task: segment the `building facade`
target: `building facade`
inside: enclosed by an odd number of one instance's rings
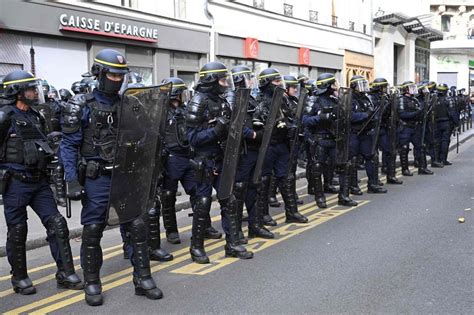
[[[109,48],[116,49],[125,55],[132,70],[143,76],[145,84],[155,84],[169,76],[181,76],[191,88],[198,78],[197,74],[201,66],[209,60],[220,60],[230,67],[239,64],[248,64],[256,73],[269,66],[278,68],[284,74],[305,74],[314,78],[321,72],[334,72],[344,85],[353,74],[361,74],[373,79],[374,68],[371,14],[372,0],[345,1],[341,0],[238,0],[234,1],[214,0],[169,0],[151,1],[141,0],[53,1],[34,1],[8,0],[0,2],[0,19],[2,26],[0,37],[0,77],[15,69],[31,70],[58,88],[69,88],[72,83],[81,79],[81,75],[89,70],[95,55],[100,49]],[[22,18],[18,19],[19,11]]]
[[[387,14],[381,11],[374,19],[374,32],[375,62],[376,76],[386,78],[391,84],[396,85],[408,80],[418,82],[430,79],[430,44],[442,39],[442,34],[431,28],[426,26],[417,17],[409,17],[401,13],[393,13]]]
[[[450,86],[455,86],[459,89],[464,88],[474,94],[474,2],[470,1],[430,1],[430,11],[432,15],[432,23],[433,27],[438,29],[444,34],[444,40],[433,44],[431,58],[430,62],[432,74],[432,79],[438,82],[446,83]]]

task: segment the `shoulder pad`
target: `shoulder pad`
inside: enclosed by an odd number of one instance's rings
[[[62,131],[65,133],[75,133],[80,129],[82,113],[82,108],[88,103],[87,96],[89,94],[76,94],[66,103],[62,103],[63,107],[62,112],[63,120]]]
[[[8,121],[12,119],[11,118],[14,114],[14,109],[12,105],[6,105],[0,108],[0,124],[3,124]]]
[[[190,101],[187,105],[185,117],[186,117],[186,122],[187,126],[192,127],[196,127],[204,122],[204,112],[207,106],[208,101],[208,97],[203,93],[197,92]]]

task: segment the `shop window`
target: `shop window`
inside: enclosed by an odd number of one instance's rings
[[[287,16],[292,17],[293,15],[293,5],[288,4],[286,3],[282,4],[284,5],[284,15]]]
[[[153,68],[145,67],[133,66],[129,66],[131,72],[135,72],[136,73],[142,78],[142,82],[140,82],[146,86],[154,85],[153,84]]]
[[[353,21],[349,21],[349,30],[354,31],[355,27],[355,22]]]
[[[309,10],[309,21],[315,23],[319,22],[318,21],[318,11],[313,10]]]
[[[450,32],[451,18],[451,16],[449,15],[442,15],[441,18],[441,28],[443,32]]]
[[[253,6],[256,8],[260,9],[264,9],[264,0],[253,0]]]

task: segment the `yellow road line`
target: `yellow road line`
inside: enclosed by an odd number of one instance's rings
[[[284,225],[272,230],[276,237],[275,239],[251,239],[246,247],[246,248],[255,252],[259,252],[267,248],[277,244],[302,233],[334,218],[360,207],[367,204],[369,201],[365,200],[360,202],[357,206],[349,208],[337,209],[342,207],[337,205],[327,208],[314,214],[308,216],[309,222],[306,224],[290,224]],[[236,258],[227,258],[223,252],[218,252],[209,257],[212,263],[208,265],[189,264],[177,269],[172,270],[170,273],[198,275],[204,275],[222,268],[239,260]]]
[[[56,267],[56,263],[50,263],[44,265],[33,268],[27,271],[30,276],[33,273],[41,271],[49,268]],[[121,252],[122,244],[118,244],[118,245],[113,246],[103,249],[103,253],[104,252],[110,251],[119,249],[116,253],[117,253]],[[184,227],[179,229],[180,232],[186,232],[192,229],[192,225],[188,225]],[[0,281],[10,280],[11,276],[12,275],[3,275],[5,276],[0,276]],[[217,215],[211,218],[212,222],[214,222],[219,221],[221,216]],[[164,232],[160,234],[160,238],[163,240],[167,239],[166,238],[166,233]],[[73,256],[73,260],[80,260],[80,256]],[[300,191],[306,188],[306,186],[297,189],[297,191]],[[279,196],[278,200],[281,200],[281,196]],[[1,292],[0,293],[0,297],[2,297]],[[114,256],[109,256],[112,257],[117,255],[112,255]],[[104,260],[106,259],[104,255]]]
[[[69,291],[62,292],[26,305],[10,311],[4,314],[16,314],[25,312],[56,301],[60,299],[74,295],[79,295],[79,299],[76,300],[77,297],[71,297],[75,302],[68,303],[64,306],[74,303],[83,299],[82,292],[67,290]],[[102,278],[103,286],[103,292],[113,288],[132,280],[130,275],[133,270],[132,266],[127,269],[114,273]],[[190,258],[187,253],[190,249],[186,247],[172,253],[175,255],[181,255],[169,262],[161,263],[152,267],[151,270],[154,272],[167,268],[182,262],[185,260]],[[225,244],[225,239],[215,240],[213,242],[206,242],[205,247],[207,251],[211,251]],[[281,213],[273,218],[282,225],[285,213]],[[126,277],[113,282],[115,286],[110,286],[108,282],[125,275],[129,275]],[[302,208],[307,209],[315,205],[315,201],[305,206]],[[303,213],[310,211],[312,209],[300,211]],[[58,304],[69,301],[69,299],[59,303]],[[247,226],[244,230],[247,230]]]
[[[69,290],[64,292],[56,294],[47,298],[28,304],[16,309],[12,310],[7,313],[15,314],[24,312],[53,302],[58,300],[75,294],[79,294],[78,298],[77,296],[56,304],[66,303],[64,305],[57,308],[58,309],[76,302],[82,299],[82,293]],[[107,282],[119,277],[129,274],[133,271],[133,266],[126,269],[107,276],[102,279],[104,284],[103,288],[104,292],[106,287],[109,289],[119,286],[131,280],[131,276],[120,279],[113,282],[114,286],[110,286],[113,284]],[[182,253],[184,255],[175,258],[173,261],[159,264],[161,265],[156,265],[151,268],[153,272],[164,269],[177,264],[185,260],[187,255],[185,254],[189,249],[186,247],[172,253],[176,256]],[[211,242],[205,245],[207,250],[212,250],[224,244],[225,240],[216,240],[215,242]],[[315,201],[306,205],[301,209],[307,209],[315,205]],[[285,215],[283,212],[274,217],[277,221]],[[328,202],[336,199],[338,195],[334,195],[326,199]],[[219,221],[220,215],[212,217],[213,221]],[[183,231],[188,229],[192,226],[188,226],[182,229]],[[300,190],[306,188],[306,185],[297,189]],[[313,210],[304,210],[301,213],[309,212]],[[68,303],[70,299],[74,299],[73,302]],[[367,184],[361,186],[361,188],[365,188]],[[367,178],[362,178],[363,180]]]

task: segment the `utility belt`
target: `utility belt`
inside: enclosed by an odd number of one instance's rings
[[[195,172],[195,177],[197,182],[202,183],[211,183],[216,175],[217,173],[221,171],[218,166],[223,161],[223,157],[219,155],[217,156],[213,156],[198,154],[192,159],[190,159],[191,166],[192,166]],[[212,163],[212,167],[209,167],[208,164],[210,162]]]
[[[405,127],[405,126],[410,128],[414,128],[422,123],[421,121],[400,121],[400,126]]]
[[[103,161],[89,160],[82,159],[78,166],[78,180],[81,185],[84,185],[86,178],[95,179],[101,176],[111,176],[114,166],[112,163],[107,163]]]
[[[44,177],[45,173],[39,170],[27,171],[19,171],[11,169],[9,169],[6,171],[9,176],[8,178],[12,178],[19,181],[26,183],[36,183],[38,182]]]

